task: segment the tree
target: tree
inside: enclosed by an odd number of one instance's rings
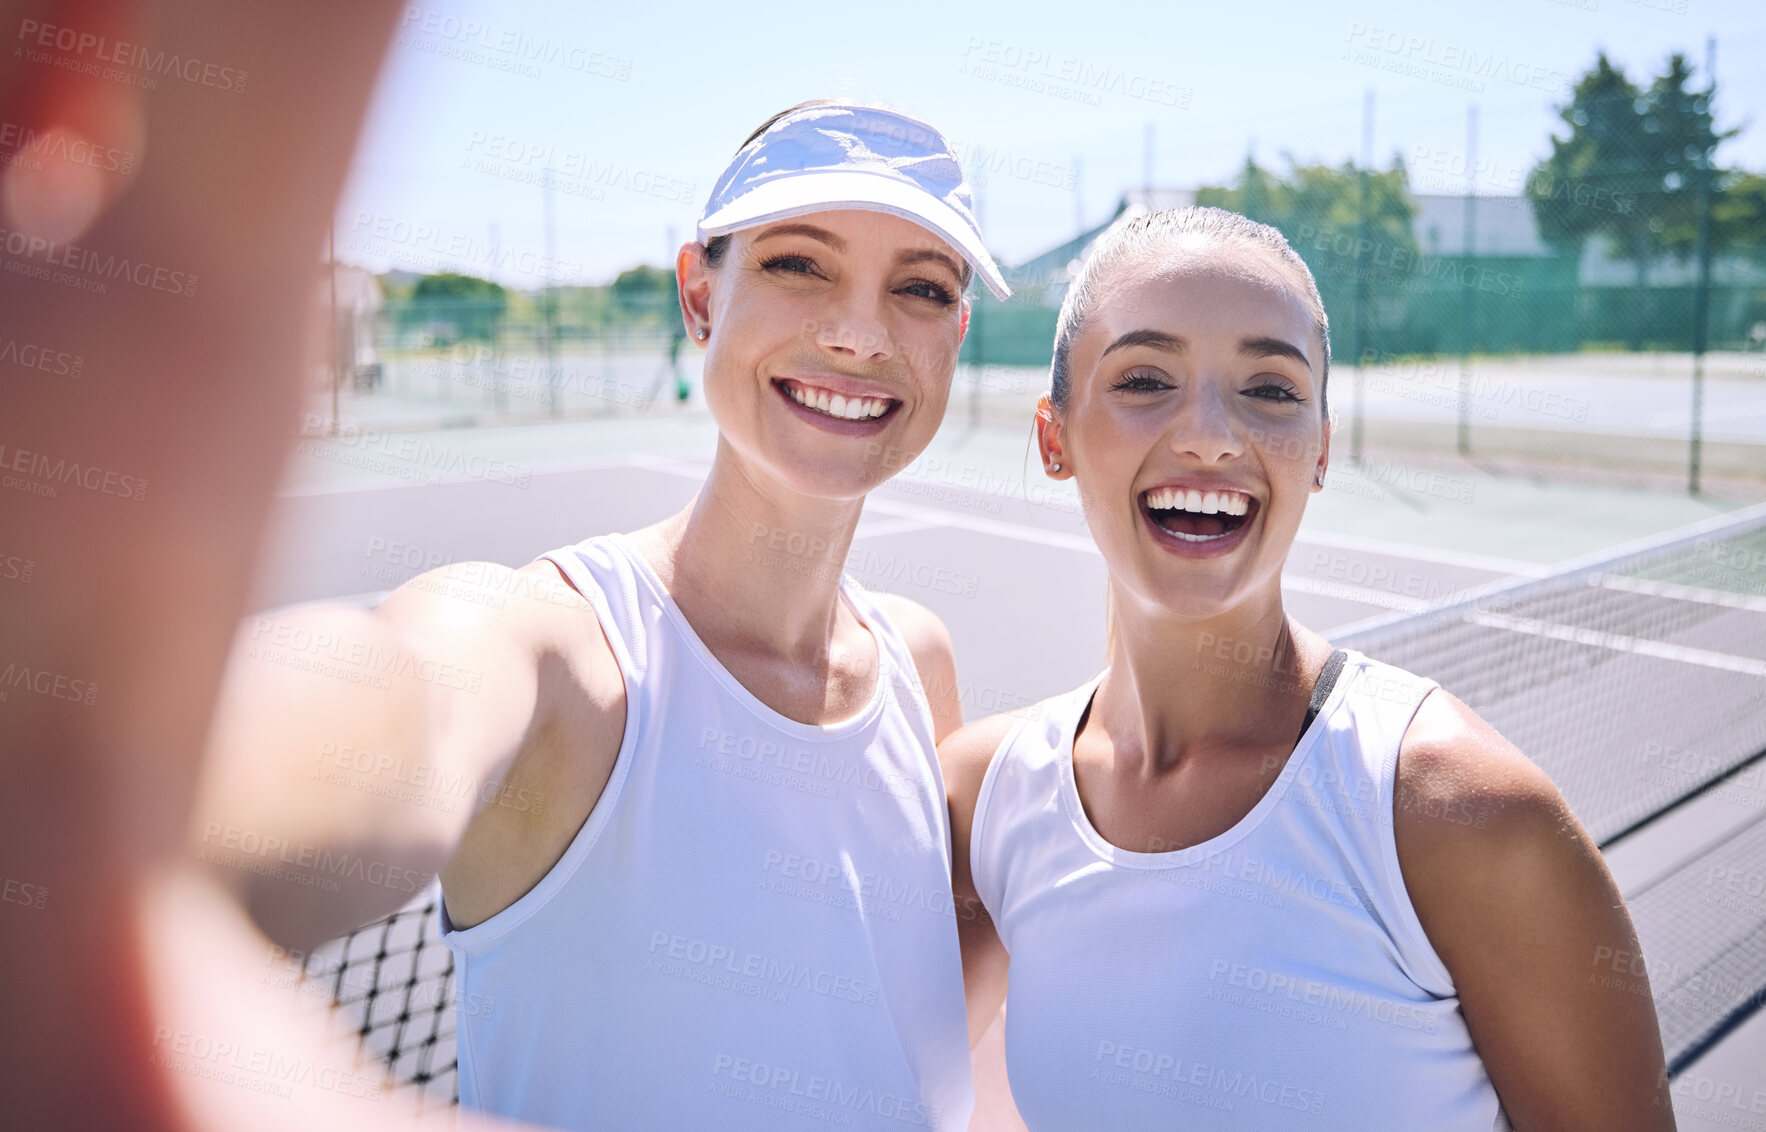
[[[480,278],[450,273],[421,276],[412,291],[410,304],[402,313],[401,321],[405,326],[436,327],[438,338],[477,339],[494,344],[509,304],[507,291],[500,285]]]
[[[1766,255],[1766,175],[1748,172],[1731,172],[1720,178],[1718,189],[1713,199],[1711,224],[1713,247],[1737,251],[1750,251],[1757,256]]]
[[[1415,206],[1410,194],[1407,171],[1396,156],[1388,170],[1364,169],[1349,161],[1341,165],[1298,165],[1290,156],[1286,175],[1276,175],[1248,159],[1234,186],[1205,186],[1197,190],[1196,203],[1235,211],[1279,229],[1311,268],[1328,311],[1348,313],[1366,307],[1360,316],[1367,335],[1362,348],[1382,348],[1381,332],[1396,330],[1406,317],[1405,294],[1428,286],[1423,276],[1427,269],[1414,234]],[[1345,317],[1341,325],[1351,332],[1343,344],[1351,349],[1355,346],[1354,322]]]
[[[629,321],[651,322],[672,319],[678,322],[679,316],[674,273],[670,270],[647,265],[640,265],[621,272],[611,284],[614,307]]]
[[[1671,55],[1665,72],[1643,90],[1601,52],[1594,66],[1575,84],[1570,101],[1558,109],[1569,134],[1551,137],[1552,154],[1533,169],[1526,187],[1543,240],[1566,254],[1577,255],[1590,237],[1603,237],[1614,254],[1631,261],[1635,269],[1629,330],[1634,348],[1640,346],[1644,317],[1644,284],[1648,263],[1666,251],[1688,252],[1695,242],[1700,170],[1719,144],[1737,131],[1714,131],[1708,92],[1688,90],[1693,70],[1682,54]]]

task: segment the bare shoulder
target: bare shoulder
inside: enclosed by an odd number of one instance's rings
[[[1548,776],[1469,707],[1441,688],[1424,699],[1401,744],[1394,794],[1395,837],[1400,866],[1411,901],[1433,945],[1450,968],[1475,947],[1483,948],[1506,934],[1495,923],[1518,927],[1540,912],[1580,907],[1593,917],[1619,899],[1597,848]]]
[[[554,565],[543,559],[518,568],[480,560],[454,563],[423,573],[403,583],[382,602],[378,612],[395,621],[426,632],[456,631],[524,635],[564,621],[580,622],[583,616],[594,617],[593,606],[573,589]]]
[[[1488,865],[1488,853],[1521,841],[1560,840],[1576,823],[1565,802],[1547,774],[1458,698],[1438,687],[1424,699],[1402,740],[1395,784],[1395,817],[1402,856],[1431,857],[1471,852]]]
[[[939,744],[939,756],[954,817],[959,817],[965,830],[973,814],[987,770],[995,754],[1022,717],[1002,712],[960,728]]]
[[[953,645],[948,629],[937,615],[918,602],[887,592],[871,592],[871,599],[889,620],[910,651],[934,724],[935,733],[941,743],[954,731],[962,726],[963,718]]]
[[[593,605],[572,587],[554,564],[540,559],[519,569],[488,562],[460,562],[417,576],[401,586],[382,603],[376,615],[393,624],[424,664],[449,666],[469,674],[466,688],[479,694],[454,696],[437,708],[435,743],[459,749],[457,757],[476,768],[494,767],[512,759],[531,770],[550,766],[575,778],[587,769],[588,781],[602,780],[618,748],[625,712],[624,679]]]
[[[872,591],[870,595],[874,603],[883,611],[909,648],[922,672],[926,671],[928,662],[941,662],[954,668],[954,649],[949,632],[942,619],[922,604],[899,595],[880,591]]]
[[[475,651],[507,665],[528,658],[536,664],[547,654],[571,657],[595,667],[614,662],[593,605],[572,587],[555,565],[543,559],[517,568],[484,561],[457,562],[408,579],[382,602],[376,614],[391,622],[415,642],[444,652]]]

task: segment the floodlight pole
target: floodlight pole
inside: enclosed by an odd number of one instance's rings
[[[1362,137],[1362,166],[1358,178],[1358,223],[1355,270],[1355,309],[1354,330],[1355,352],[1355,393],[1351,432],[1350,463],[1359,466],[1362,462],[1365,407],[1366,332],[1368,293],[1366,266],[1361,260],[1362,250],[1370,247],[1368,239],[1368,172],[1371,165],[1375,93],[1370,88],[1365,94]]]
[[[1713,130],[1715,85],[1714,62],[1716,40],[1707,38],[1705,64],[1707,83],[1704,113],[1698,116],[1703,136],[1698,163],[1698,207],[1697,246],[1698,276],[1694,295],[1692,399],[1689,462],[1689,493],[1697,496],[1701,489],[1703,373],[1708,333],[1708,313],[1711,270],[1711,240],[1710,225],[1712,168],[1716,141]]]
[[[1469,355],[1471,351],[1475,317],[1475,289],[1467,284],[1464,270],[1470,268],[1475,251],[1476,233],[1476,158],[1478,138],[1478,109],[1474,103],[1468,107],[1465,198],[1463,209],[1463,233],[1461,286],[1462,310],[1461,360],[1458,403],[1457,447],[1461,457],[1470,455],[1469,406],[1471,378]]]
[[[549,414],[555,418],[561,414],[560,387],[556,350],[557,327],[556,294],[553,276],[555,253],[552,168],[549,163],[543,170],[542,197],[545,247],[544,268],[544,349],[547,370]]]

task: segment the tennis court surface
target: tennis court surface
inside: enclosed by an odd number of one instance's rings
[[[1459,482],[1372,466],[1337,477],[1311,509],[1283,579],[1290,613],[1335,641],[1433,678],[1468,702],[1549,773],[1606,853],[1639,928],[1642,956],[1596,956],[1590,975],[1649,986],[1657,1001],[1682,1129],[1734,1126],[1723,1098],[1766,1087],[1766,754],[1766,506],[1731,510],[1699,501],[1480,479]],[[283,508],[259,607],[339,597],[368,604],[410,576],[445,562],[485,559],[515,564],[593,533],[638,527],[687,503],[705,473],[710,449],[708,424],[686,417],[601,424],[593,436],[563,426],[421,434],[425,443],[483,457],[476,464],[355,440],[307,442]],[[928,455],[871,497],[845,567],[858,581],[917,599],[944,617],[956,642],[962,705],[968,718],[1023,708],[1092,676],[1102,658],[1104,571],[1070,489],[1024,472],[1022,437],[945,432]],[[455,1099],[452,958],[434,937],[434,888],[404,912],[306,956],[303,977],[338,1004],[338,1020],[433,1105]],[[435,475],[423,461],[457,470]]]

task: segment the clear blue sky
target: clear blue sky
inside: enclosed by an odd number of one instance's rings
[[[1186,186],[1228,179],[1251,148],[1260,160],[1342,161],[1360,154],[1364,93],[1374,92],[1374,155],[1383,166],[1396,151],[1411,161],[1417,191],[1460,192],[1465,182],[1467,107],[1479,107],[1479,192],[1512,194],[1547,146],[1565,90],[1602,49],[1641,81],[1678,49],[1702,68],[1706,36],[1716,36],[1720,125],[1754,124],[1722,152],[1722,161],[1766,171],[1766,5],[1760,0],[1495,0],[1426,6],[1386,0],[1340,5],[1262,0],[1198,3],[895,0],[846,10],[831,4],[582,3],[425,0],[406,6],[337,217],[338,257],[376,268],[456,265],[519,287],[538,286],[545,270],[541,178],[548,159],[556,171],[554,238],[558,279],[600,283],[633,264],[669,262],[669,237],[688,239],[708,188],[739,141],[768,114],[806,98],[830,95],[880,100],[938,125],[986,175],[980,194],[988,242],[1008,263],[1025,260],[1109,215],[1122,189],[1142,183],[1146,126],[1152,124],[1155,183]]]

